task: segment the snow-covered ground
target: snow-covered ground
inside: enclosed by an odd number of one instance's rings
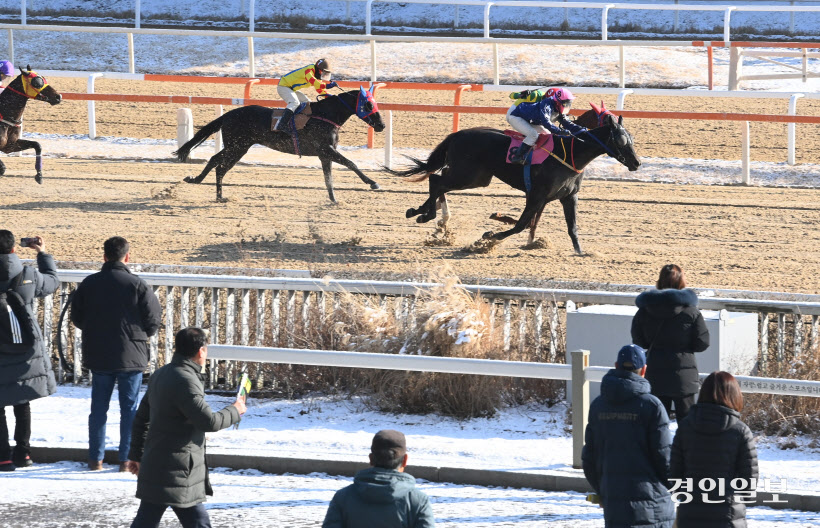
[[[54,528],[81,527],[128,527],[136,512],[139,503],[134,497],[136,484],[133,476],[109,468],[102,472],[88,472],[84,464],[65,462],[37,466],[7,474],[0,474],[0,527]],[[222,468],[210,472],[215,494],[206,504],[214,528],[294,527],[301,528],[320,526],[334,492],[351,483],[352,479],[321,474],[301,475],[266,475],[253,470],[233,471]],[[468,527],[475,528],[504,527],[531,528],[547,526],[558,528],[598,528],[603,526],[602,509],[586,501],[584,494],[555,492],[547,493],[539,490],[470,486],[418,481],[418,486],[430,497],[438,528]],[[755,528],[793,528],[820,525],[820,513],[754,507],[748,510],[749,525]],[[162,526],[180,526],[170,510],[166,512]]]
[[[552,407],[529,406],[504,410],[492,419],[458,420],[431,415],[396,415],[380,413],[369,409],[362,400],[340,401],[318,397],[296,401],[252,399],[239,428],[225,430],[208,435],[209,452],[283,457],[367,462],[367,454],[373,434],[380,429],[391,428],[402,430],[407,435],[411,464],[440,467],[453,467],[581,476],[583,472],[571,468],[572,446],[563,406]],[[85,387],[60,386],[56,395],[32,402],[32,445],[87,448],[87,417],[90,407],[90,389]],[[809,447],[807,439],[796,439],[797,448],[781,449],[785,443],[777,439],[761,437],[759,441],[761,479],[787,480],[789,492],[820,493],[820,448]],[[115,448],[118,443],[119,410],[115,397],[109,411],[107,438],[108,448]],[[209,404],[216,410],[233,401],[224,397],[208,396]]]

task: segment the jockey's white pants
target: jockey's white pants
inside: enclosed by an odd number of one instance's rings
[[[530,146],[534,145],[538,138],[539,134],[550,133],[547,129],[540,125],[533,125],[526,120],[518,116],[511,115],[511,113],[516,107],[515,105],[511,106],[506,115],[507,121],[512,127],[514,129],[520,133],[526,135],[522,142]]]
[[[277,93],[287,104],[286,108],[291,111],[295,111],[301,103],[309,102],[309,98],[304,94],[300,92],[292,90],[291,88],[282,86],[277,86]]]

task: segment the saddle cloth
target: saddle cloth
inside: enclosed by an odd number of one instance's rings
[[[309,102],[303,103],[296,109],[294,118],[297,130],[303,129],[311,118],[312,114],[311,106]],[[284,112],[285,108],[276,108],[272,110],[271,130],[275,130]]]
[[[540,164],[544,162],[552,151],[554,147],[553,134],[540,134],[532,150],[530,165]],[[518,132],[513,130],[505,130],[503,133],[511,138],[510,146],[507,151],[506,162],[511,164],[510,159],[515,148],[518,148],[522,144],[524,136]]]

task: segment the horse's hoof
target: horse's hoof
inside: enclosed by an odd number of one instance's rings
[[[435,218],[434,216],[427,216],[424,215],[420,216],[416,219],[417,223],[425,223]]]
[[[229,200],[226,198],[221,197],[217,197],[215,201],[218,203],[228,203]]]
[[[370,184],[371,191],[372,190],[379,190],[380,188],[380,186],[376,183],[374,182]]]
[[[489,216],[489,219],[493,219],[494,220],[498,219],[500,215],[496,211]]]
[[[483,239],[489,239],[493,238],[494,233],[491,231],[486,231],[482,236]]]
[[[196,182],[195,178],[189,177],[185,177],[183,180],[183,182],[188,183],[199,183],[197,182]]]
[[[415,210],[416,209],[410,208],[406,211],[406,218],[411,218],[417,214]]]
[[[42,184],[43,178],[41,173],[39,173],[35,176],[35,180],[38,184]]]

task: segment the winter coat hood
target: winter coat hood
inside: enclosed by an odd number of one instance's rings
[[[637,396],[650,393],[650,385],[648,381],[639,375],[630,371],[615,369],[611,369],[604,377],[601,384],[601,395],[608,401],[614,403],[620,403],[625,402]]]
[[[740,413],[732,409],[718,404],[708,403],[698,403],[690,409],[691,418],[690,419],[693,429],[698,433],[705,435],[719,435],[735,426],[740,420]]]
[[[0,254],[0,291],[7,290],[12,279],[13,279],[23,271],[23,266],[17,254],[12,253],[10,254]]]
[[[364,501],[383,504],[391,503],[402,498],[415,488],[415,478],[408,474],[397,471],[375,467],[371,467],[357,473],[354,479],[354,488],[358,496]]]
[[[678,289],[667,289],[659,290],[656,289],[643,292],[636,297],[636,307],[645,309],[654,317],[664,319],[671,318],[678,314],[686,307],[697,307],[698,303],[698,298],[694,291],[690,289],[676,290]]]

